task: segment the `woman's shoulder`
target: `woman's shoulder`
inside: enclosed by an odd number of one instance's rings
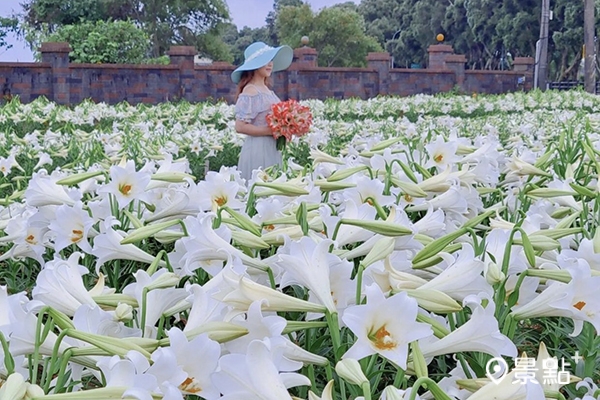
[[[267,95],[271,95],[275,93],[267,87],[263,90],[259,90],[256,86],[252,85],[246,85],[240,94],[240,96],[250,96]]]

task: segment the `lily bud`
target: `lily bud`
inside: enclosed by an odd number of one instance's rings
[[[115,317],[117,321],[128,321],[133,319],[133,308],[130,304],[119,303],[116,309],[115,310]]]
[[[222,208],[239,224],[239,226],[243,229],[257,236],[260,236],[261,232],[260,226],[253,221],[246,215],[236,211],[226,206]]]
[[[573,210],[573,209],[569,207],[558,207],[550,216],[555,219],[559,219],[564,218],[574,211]]]
[[[239,230],[234,230],[236,231],[231,231],[231,235],[233,240],[240,245],[246,247],[253,249],[266,249],[270,248],[270,245],[264,241],[261,237],[255,235],[247,231]]]
[[[418,344],[418,341],[413,341],[410,345],[412,351],[411,354],[412,355],[413,365],[417,378],[428,377],[428,371],[427,364]]]
[[[316,149],[312,149],[310,152],[310,158],[312,158],[314,164],[328,162],[326,163],[331,163],[341,165],[345,165],[345,162],[337,157],[332,156],[320,150]]]
[[[17,373],[12,373],[7,379],[0,389],[0,399],[23,400],[32,399],[30,398],[44,396],[44,391],[38,386],[27,383],[21,375]]]
[[[599,254],[600,252],[600,229],[596,229],[595,235],[594,235],[592,243],[593,243],[593,247],[594,253]]]
[[[337,374],[342,378],[348,382],[355,385],[360,386],[365,383],[369,382],[367,378],[363,372],[359,363],[356,359],[348,358],[340,361],[336,364],[335,369]]]
[[[484,276],[487,282],[492,285],[502,282],[505,278],[505,274],[501,270],[496,263],[490,261],[484,264]]]
[[[395,242],[396,242],[395,238],[387,237],[382,237],[377,241],[373,247],[366,256],[361,263],[365,269],[366,268],[377,261],[384,259],[394,251]]]
[[[534,189],[527,192],[526,195],[531,197],[548,198],[552,198],[564,196],[573,196],[578,194],[576,192],[557,189],[549,188],[540,188],[538,189]]]
[[[196,178],[192,175],[186,173],[173,171],[174,172],[168,172],[156,173],[151,176],[151,180],[174,183],[180,183],[185,182],[190,179],[195,180]]]
[[[170,288],[176,286],[180,282],[180,278],[175,274],[171,272],[166,272],[161,275],[155,280],[151,283],[145,287],[148,291],[165,288]]]
[[[148,225],[138,229],[133,230],[133,231],[119,243],[123,245],[137,242],[147,238],[172,226],[178,224],[182,222],[181,220],[172,220],[164,222]]]
[[[448,295],[440,291],[433,289],[405,289],[404,291],[411,297],[415,299],[420,307],[428,311],[440,314],[445,314],[460,311],[462,310],[462,306]]]
[[[416,198],[423,198],[427,197],[427,193],[416,184],[412,182],[408,181],[404,181],[395,176],[392,176],[391,179],[392,184],[401,189],[403,193],[409,196]]]
[[[360,227],[381,235],[393,237],[410,235],[413,233],[410,229],[398,224],[392,222],[377,220],[369,220],[347,219],[342,218],[341,223]]]
[[[355,174],[369,168],[365,165],[361,165],[359,166],[335,171],[332,175],[327,178],[328,183],[329,182],[335,182],[340,181],[349,177]]]
[[[352,183],[332,182],[322,179],[314,181],[315,186],[318,186],[322,192],[328,192],[347,189],[356,187],[356,184]]]
[[[434,240],[428,244],[416,254],[412,261],[413,265],[414,265],[422,261],[435,256],[442,251],[451,243],[458,238],[466,233],[466,229],[462,228],[455,231]]]
[[[528,238],[534,251],[548,251],[555,250],[561,247],[558,241],[548,237],[540,235],[536,235],[534,236],[529,236]],[[516,237],[513,241],[514,244],[523,245],[524,241]]]
[[[189,340],[203,333],[207,333],[209,338],[220,343],[224,343],[238,338],[248,334],[248,330],[241,326],[229,322],[214,321],[206,322],[195,328],[188,330],[183,330]],[[160,345],[163,346],[169,345],[168,338],[167,338],[160,341]]]
[[[372,152],[376,152],[382,150],[383,150],[396,143],[397,143],[402,140],[400,137],[393,137],[388,139],[387,139],[380,142],[371,147],[370,150]]]
[[[98,171],[91,171],[72,175],[62,179],[56,181],[56,184],[68,186],[75,185],[89,179],[103,174],[105,171],[100,170]]]
[[[309,193],[302,187],[298,185],[291,183],[275,183],[259,182],[254,185],[258,187],[263,187],[274,190],[276,194],[289,196],[293,196],[308,195]],[[263,192],[257,192],[255,196],[263,196],[267,191]]]

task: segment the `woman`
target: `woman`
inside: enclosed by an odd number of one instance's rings
[[[232,81],[237,84],[235,112],[235,128],[237,132],[247,135],[241,150],[238,166],[243,178],[249,180],[254,169],[265,168],[275,165],[281,166],[282,160],[281,154],[276,148],[276,142],[267,124],[266,117],[270,112],[272,105],[281,101],[269,87],[269,78],[272,72],[284,70],[292,63],[293,51],[289,46],[271,47],[262,42],[256,42],[247,47],[244,53],[245,62],[231,74]]]

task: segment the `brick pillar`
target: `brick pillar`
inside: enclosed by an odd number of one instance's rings
[[[68,43],[64,42],[44,42],[39,49],[42,62],[51,64],[52,100],[59,104],[70,104],[70,79],[69,54],[72,50]]]
[[[367,60],[368,68],[375,69],[378,74],[378,89],[376,93],[380,95],[385,95],[389,94],[389,79],[390,63],[391,57],[389,53],[385,52],[369,52],[367,56]]]
[[[305,46],[303,47],[294,49],[293,61],[292,65],[297,68],[307,67],[305,68],[317,67],[317,59],[318,53],[316,49]]]
[[[533,87],[533,82],[535,62],[534,58],[530,57],[515,57],[513,63],[513,71],[522,73],[522,77],[518,78],[517,85],[521,87],[525,90],[531,90]]]
[[[285,93],[281,93],[280,97],[289,99],[302,100],[304,99],[301,92],[299,81],[299,76],[302,70],[306,69],[315,68],[317,67],[317,61],[318,53],[316,49],[305,46],[293,50],[293,60],[291,66],[285,71],[280,72],[285,75],[283,80]]]
[[[448,45],[440,44],[435,45],[429,45],[428,50],[429,56],[428,69],[446,69],[446,60],[447,56],[454,54],[452,46]]]
[[[452,70],[455,74],[456,84],[462,89],[465,79],[465,64],[467,60],[465,55],[452,54],[446,56],[445,65],[446,69]]]
[[[193,101],[193,96],[192,92],[195,82],[194,59],[197,53],[195,46],[171,46],[167,54],[170,56],[170,65],[178,65],[180,70],[179,74],[180,82],[180,86],[179,93],[176,93],[177,97],[184,99],[188,101]]]

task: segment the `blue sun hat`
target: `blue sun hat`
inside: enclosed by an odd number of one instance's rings
[[[284,70],[289,67],[293,59],[293,52],[292,48],[286,45],[275,47],[269,46],[263,42],[255,42],[248,46],[244,53],[244,63],[232,72],[231,77],[232,81],[237,84],[240,80],[241,76],[244,71],[249,71],[258,69],[273,61],[273,72]]]

